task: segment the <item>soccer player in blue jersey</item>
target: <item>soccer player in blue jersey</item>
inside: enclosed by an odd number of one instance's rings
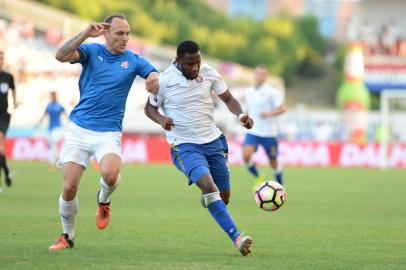
[[[262,66],[258,66],[255,70],[255,85],[247,89],[244,94],[248,114],[252,117],[255,122],[255,126],[250,130],[247,133],[243,143],[243,158],[250,173],[255,176],[257,180],[253,187],[253,191],[255,192],[257,186],[265,180],[265,176],[260,174],[256,165],[252,160],[252,155],[256,152],[259,145],[262,145],[269,159],[270,164],[274,171],[276,181],[283,185],[283,174],[282,167],[277,158],[278,152],[276,117],[282,114],[286,111],[285,103],[278,91],[266,83],[268,76],[268,72],[266,68]]]
[[[72,248],[74,244],[74,228],[75,218],[78,208],[78,199],[76,195],[81,177],[88,164],[90,156],[94,155],[99,163],[101,176],[100,183],[100,189],[97,194],[97,201],[96,224],[99,229],[103,229],[108,225],[111,210],[109,197],[119,184],[121,164],[121,144],[122,128],[125,106],[129,91],[136,76],[145,77],[147,90],[156,93],[158,89],[158,73],[154,66],[140,56],[126,49],[130,33],[130,27],[124,16],[120,14],[109,15],[102,23],[92,23],[83,31],[63,44],[56,52],[56,59],[61,62],[79,63],[83,66],[79,81],[80,99],[70,114],[70,122],[58,165],[62,167],[63,180],[62,193],[59,199],[59,207],[63,230],[61,235],[54,244],[49,247],[50,251]],[[105,37],[105,44],[92,43],[88,44],[82,44],[88,37],[97,37],[102,35]]]
[[[48,159],[50,169],[53,170],[58,156],[57,149],[57,144],[61,136],[61,127],[62,129],[61,118],[62,114],[65,114],[65,110],[63,106],[59,103],[57,99],[57,95],[55,91],[52,91],[50,94],[51,101],[47,105],[44,113],[36,126],[38,127],[43,121],[47,115],[49,117],[48,132],[49,132],[48,136],[49,150],[49,161]]]
[[[230,191],[229,171],[227,166],[226,155],[228,149],[225,137],[216,126],[214,120],[214,106],[210,91],[214,91],[227,106],[230,111],[237,116],[242,124],[249,129],[253,126],[253,121],[247,114],[243,114],[240,104],[233,96],[217,71],[207,64],[201,64],[201,56],[198,44],[193,41],[185,41],[178,44],[176,60],[159,78],[159,91],[157,95],[151,93],[145,108],[146,115],[165,129],[167,140],[171,147],[172,160],[175,166],[189,178],[189,184],[194,183],[202,191],[201,203],[210,213],[222,229],[226,232],[242,255],[247,256],[251,251],[252,239],[248,236],[241,235],[229,214],[226,205],[229,201]],[[164,116],[158,111],[158,107],[162,107]]]

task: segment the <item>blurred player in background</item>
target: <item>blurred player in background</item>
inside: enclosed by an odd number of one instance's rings
[[[76,195],[81,177],[89,162],[89,158],[94,155],[99,163],[101,176],[100,182],[101,186],[97,196],[96,226],[100,229],[105,229],[110,219],[110,196],[119,184],[121,164],[121,149],[122,124],[127,97],[133,82],[137,75],[146,79],[146,89],[156,93],[158,89],[158,72],[146,59],[126,49],[130,33],[130,27],[124,16],[119,14],[109,15],[102,23],[92,23],[83,31],[69,40],[59,48],[55,56],[58,61],[62,62],[79,63],[83,66],[79,81],[80,97],[79,103],[75,106],[70,115],[71,122],[68,128],[64,145],[57,165],[62,167],[63,180],[62,193],[59,200],[60,215],[64,231],[54,244],[49,247],[51,251],[74,247],[74,223],[78,208],[78,199]],[[88,37],[97,37],[104,35],[106,43],[102,44],[94,43],[82,44]]]
[[[202,205],[207,208],[220,227],[226,232],[243,256],[248,255],[251,251],[252,238],[248,236],[241,235],[230,216],[226,207],[230,196],[230,185],[229,172],[225,155],[228,150],[227,142],[224,136],[216,126],[214,120],[214,107],[211,93],[212,89],[227,106],[229,110],[239,118],[241,123],[248,129],[252,127],[253,123],[251,118],[243,112],[239,103],[231,94],[222,78],[216,70],[207,64],[201,65],[201,58],[199,46],[193,41],[184,41],[177,46],[177,56],[174,63],[159,77],[159,91],[157,95],[151,94],[145,108],[146,115],[165,129],[167,140],[171,147],[172,160],[175,166],[189,178],[189,184],[195,183],[202,191]],[[164,115],[159,114],[158,107],[162,107]]]
[[[16,95],[16,91],[14,79],[13,75],[9,73],[2,69],[4,62],[4,52],[0,49],[0,174],[3,168],[5,175],[5,181],[7,186],[11,188],[12,180],[10,174],[10,170],[8,166],[7,167],[6,157],[4,149],[4,143],[6,136],[7,131],[10,123],[11,116],[8,110],[8,95],[10,88],[14,104],[15,109],[18,105]]]
[[[247,132],[246,136],[243,143],[243,159],[250,173],[254,175],[257,180],[252,190],[255,191],[256,187],[265,180],[265,176],[260,174],[258,169],[255,163],[252,159],[253,154],[257,151],[259,145],[262,145],[269,159],[270,164],[274,172],[276,181],[281,184],[283,184],[283,172],[281,164],[279,164],[277,159],[278,153],[277,130],[276,121],[275,117],[284,113],[286,110],[284,101],[278,91],[266,83],[268,76],[268,72],[266,68],[262,66],[258,66],[255,70],[255,85],[247,89],[244,94],[248,114],[252,117],[255,123],[255,126]]]
[[[52,170],[55,169],[55,165],[58,157],[57,142],[61,139],[62,125],[61,118],[62,114],[65,114],[65,110],[63,106],[59,103],[57,99],[57,95],[55,91],[52,91],[50,94],[51,101],[47,104],[45,111],[43,115],[36,126],[37,128],[41,124],[47,115],[49,116],[48,132],[49,154],[49,158],[48,160],[50,169]]]

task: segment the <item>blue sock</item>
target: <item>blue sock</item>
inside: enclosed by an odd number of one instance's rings
[[[252,174],[256,177],[259,177],[259,173],[255,163],[254,164],[247,166],[247,168],[251,174]]]
[[[275,177],[278,183],[282,185],[283,185],[283,172],[282,170],[280,171],[275,172]]]
[[[209,204],[207,207],[210,213],[223,230],[224,230],[234,243],[237,238],[240,234],[230,215],[229,214],[225,204],[222,200],[218,200]]]

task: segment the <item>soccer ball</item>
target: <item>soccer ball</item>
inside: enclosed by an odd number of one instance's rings
[[[284,203],[286,199],[286,193],[282,185],[274,181],[265,181],[258,186],[255,192],[255,200],[258,206],[262,209],[268,211],[274,211],[280,208]]]

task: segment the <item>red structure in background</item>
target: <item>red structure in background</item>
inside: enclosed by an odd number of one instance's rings
[[[330,143],[326,142],[280,142],[280,159],[284,166],[299,167],[351,167],[372,168],[379,167],[379,145],[373,143],[369,144],[361,145],[351,143],[339,142]],[[171,163],[171,158],[169,151],[169,146],[163,136],[155,135],[123,135],[123,158],[125,163]],[[22,138],[11,138],[6,140],[6,153],[8,157],[14,160],[29,161],[37,160],[44,161],[48,159],[48,148],[46,139]],[[406,143],[401,144],[392,144],[389,156],[389,161],[390,167],[401,168],[406,168]],[[243,165],[241,154],[241,141],[229,139],[229,162],[233,165]],[[254,157],[259,164],[267,164],[267,157],[262,148]]]

